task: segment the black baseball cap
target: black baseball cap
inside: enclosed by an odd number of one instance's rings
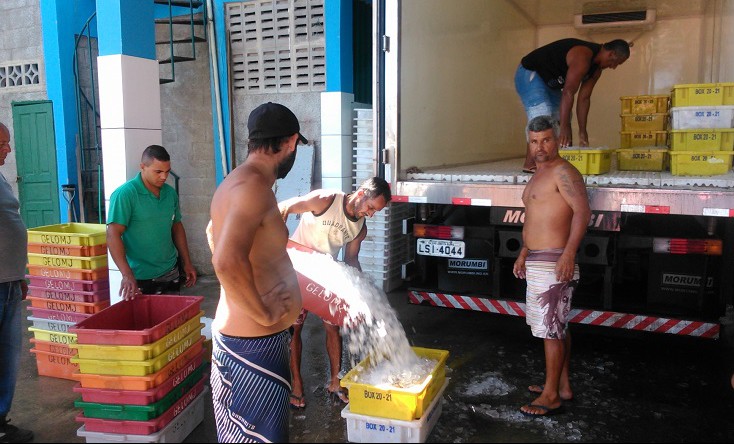
[[[307,144],[308,140],[300,133],[300,126],[298,120],[293,112],[285,106],[277,103],[267,102],[254,109],[250,114],[248,120],[249,139],[262,139],[287,136],[298,133],[300,142]]]

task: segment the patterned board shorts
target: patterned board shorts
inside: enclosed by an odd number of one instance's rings
[[[219,442],[288,442],[289,420],[288,400],[291,389],[289,359],[290,332],[285,331],[261,338],[241,338],[224,335],[212,330],[213,344],[212,364],[210,378],[217,432]]]
[[[530,326],[533,336],[545,339],[565,339],[573,292],[579,282],[579,267],[575,265],[573,279],[566,282],[557,282],[555,270],[556,262],[562,253],[562,249],[554,249],[552,250],[531,250],[525,262],[527,286],[526,299],[526,323]]]

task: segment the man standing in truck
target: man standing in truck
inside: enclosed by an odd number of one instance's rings
[[[582,176],[576,168],[558,154],[560,129],[556,120],[548,115],[533,118],[528,124],[527,132],[529,149],[537,166],[537,171],[525,187],[522,197],[525,208],[525,219],[522,232],[523,246],[513,268],[513,272],[516,277],[527,280],[526,303],[526,323],[530,325],[533,336],[543,338],[546,363],[546,377],[544,386],[529,386],[531,392],[541,391],[539,395],[532,403],[520,407],[521,412],[528,416],[546,416],[563,412],[562,400],[571,400],[573,394],[569,379],[569,368],[571,340],[567,325],[573,290],[578,285],[579,269],[575,262],[576,252],[585,234],[591,213],[585,185]]]
[[[629,58],[631,45],[620,39],[601,44],[570,38],[556,41],[536,49],[523,57],[515,75],[515,86],[524,106],[528,120],[540,115],[551,115],[560,121],[560,131],[559,142],[561,148],[572,146],[571,113],[577,91],[576,112],[579,130],[578,146],[588,146],[587,122],[591,94],[604,69],[615,69]],[[524,172],[534,172],[536,167],[529,146],[523,168]]]
[[[316,251],[336,257],[340,249],[344,249],[344,262],[361,271],[358,255],[360,250],[361,242],[365,239],[367,231],[365,219],[380,211],[389,203],[391,196],[389,185],[384,179],[374,177],[363,182],[355,193],[347,194],[334,190],[315,190],[305,195],[289,199],[279,203],[279,209],[285,222],[289,214],[302,214],[301,219],[291,239]],[[333,400],[338,400],[344,403],[349,403],[348,395],[340,386],[339,374],[342,354],[342,339],[339,333],[339,326],[323,320],[326,333],[326,347],[330,365],[330,377],[327,390]],[[300,367],[301,363],[302,347],[301,334],[308,311],[303,309],[293,326],[293,334],[291,346],[290,365],[292,376],[292,392],[290,396],[290,403],[292,408],[304,408],[306,404]]]

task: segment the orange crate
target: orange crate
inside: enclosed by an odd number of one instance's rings
[[[111,375],[107,375],[80,373],[75,374],[83,388],[111,389],[116,390],[149,390],[158,386],[187,366],[191,366],[198,367],[203,361],[204,352],[203,347],[204,338],[202,337],[195,343],[180,355],[157,372],[143,376]]]
[[[97,302],[84,302],[62,301],[33,297],[28,295],[27,299],[31,301],[31,306],[34,307],[59,311],[78,313],[97,313],[110,306],[110,300],[104,300]]]
[[[27,264],[28,274],[35,276],[54,278],[91,281],[101,279],[107,279],[109,275],[108,267],[105,267],[92,270],[67,268],[58,268],[39,265]]]
[[[73,256],[80,256],[89,257],[107,254],[107,244],[103,244],[92,246],[60,245],[37,243],[28,243],[28,253],[50,255]]]
[[[75,356],[77,353],[77,349],[71,348],[66,344],[61,343],[57,343],[49,341],[39,340],[34,338],[30,338],[30,342],[35,345],[35,349],[41,351],[68,356]]]
[[[30,351],[36,355],[37,366],[39,375],[78,381],[78,379],[75,375],[78,371],[78,365],[71,362],[71,357],[60,354],[52,353],[33,348]]]

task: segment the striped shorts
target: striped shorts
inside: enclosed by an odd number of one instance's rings
[[[563,249],[552,249],[550,250],[531,250],[525,262],[527,286],[526,299],[526,323],[530,326],[533,336],[545,339],[565,339],[573,292],[579,282],[579,267],[575,264],[573,279],[567,282],[557,282],[555,268],[558,259],[562,253]]]
[[[212,365],[210,378],[218,441],[222,443],[247,442],[289,442],[289,396],[291,389],[290,380],[289,355],[290,333],[286,331],[259,338],[242,338],[225,335],[212,330]]]

